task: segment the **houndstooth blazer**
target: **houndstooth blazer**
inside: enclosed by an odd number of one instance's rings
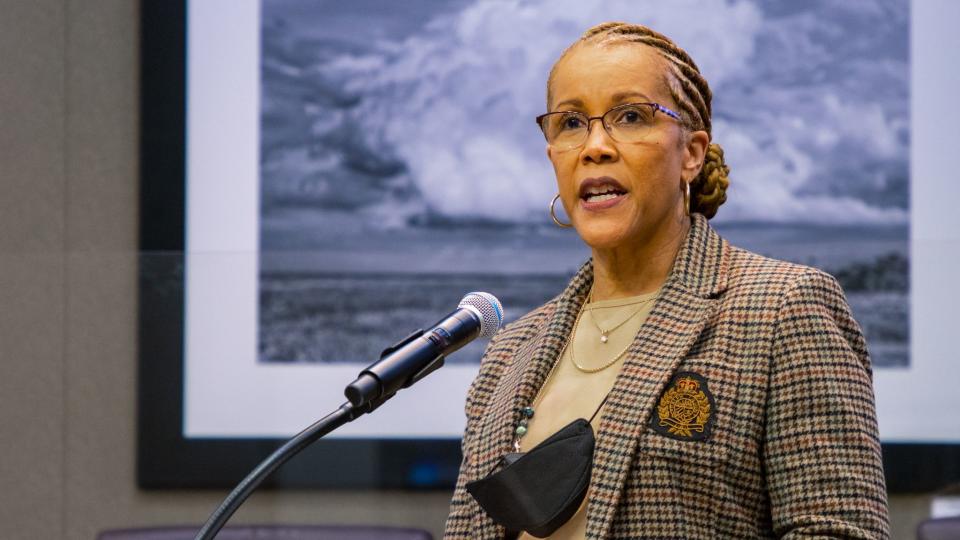
[[[692,226],[657,301],[630,350],[609,397],[598,432],[587,510],[587,538],[754,538],[793,537],[889,538],[889,522],[869,358],[862,331],[852,316],[840,286],[832,276],[811,267],[770,259],[730,245],[710,227],[704,215],[692,214]],[[510,447],[521,409],[531,403],[557,357],[592,284],[593,266],[588,260],[560,295],[499,331],[490,342],[467,396],[463,459],[446,527],[445,538],[503,539],[504,530],[490,520],[466,491],[465,483],[490,473]],[[662,405],[677,385],[677,373],[694,374],[703,391],[712,406],[703,408],[710,421],[679,436],[665,431]]]

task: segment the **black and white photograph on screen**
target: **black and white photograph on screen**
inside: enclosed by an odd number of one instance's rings
[[[727,200],[711,222],[730,243],[769,256],[815,266],[837,276],[864,331],[875,368],[909,368],[910,245],[909,1],[903,0],[768,2],[758,0],[681,2],[586,1],[386,1],[316,2],[263,0],[260,6],[260,193],[257,360],[261,365],[371,362],[384,347],[383,328],[414,329],[448,312],[467,291],[486,290],[502,299],[508,322],[550,299],[589,255],[572,231],[556,228],[546,209],[557,188],[534,117],[545,112],[546,76],[564,46],[600,20],[626,20],[659,28],[691,53],[713,88],[714,139],[724,146],[731,171]],[[448,361],[475,364],[485,344],[476,341]]]

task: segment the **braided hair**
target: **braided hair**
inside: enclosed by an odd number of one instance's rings
[[[643,25],[618,22],[605,22],[590,28],[561,54],[561,59],[577,45],[586,43],[601,44],[626,43],[640,43],[654,48],[667,62],[666,84],[674,100],[680,108],[681,122],[685,129],[694,131],[703,130],[712,138],[711,109],[712,92],[692,58],[669,38]],[[706,150],[704,163],[697,177],[692,180],[690,186],[690,212],[698,212],[709,218],[713,217],[726,199],[726,191],[729,185],[729,167],[724,163],[722,147],[711,142]],[[557,68],[558,60],[551,71],[548,81],[548,102],[550,84]]]

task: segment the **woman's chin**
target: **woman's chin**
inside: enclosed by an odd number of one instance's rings
[[[618,224],[591,223],[577,226],[577,232],[586,245],[594,249],[608,249],[615,248],[623,244],[628,235],[626,230]]]

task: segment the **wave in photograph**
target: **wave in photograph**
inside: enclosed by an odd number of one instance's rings
[[[777,2],[710,0],[661,2],[565,0],[443,2],[407,1],[400,8],[388,2],[307,2],[264,0],[262,14],[262,192],[265,229],[296,222],[305,210],[318,213],[343,212],[353,217],[356,226],[372,230],[451,223],[476,224],[545,223],[543,207],[556,191],[541,136],[532,118],[545,110],[545,78],[561,51],[587,27],[607,19],[644,23],[671,36],[695,58],[714,92],[714,140],[723,146],[732,171],[729,199],[718,215],[718,221],[905,224],[908,220],[908,3],[904,0]],[[302,248],[324,243],[320,233],[299,238]]]
[[[764,2],[757,0],[679,0],[664,2],[578,0],[332,1],[264,0],[262,4],[261,71],[260,362],[370,362],[390,343],[444,315],[469,290],[487,290],[500,297],[512,318],[558,294],[568,278],[590,253],[573,232],[556,230],[545,211],[557,188],[534,117],[545,111],[545,78],[561,51],[591,25],[610,19],[647,24],[672,37],[694,57],[714,92],[714,140],[723,146],[732,174],[727,200],[711,223],[734,244],[769,256],[819,267],[837,276],[868,339],[874,362],[879,367],[909,366],[909,6],[907,0]],[[477,342],[451,361],[476,362],[483,347]]]

